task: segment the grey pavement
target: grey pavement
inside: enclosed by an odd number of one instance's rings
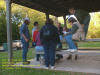
[[[64,56],[63,54],[64,58],[60,60],[57,62],[56,61],[55,68],[54,70],[65,71],[78,72],[91,73],[93,73],[89,75],[96,75],[96,74],[100,75],[100,51],[79,51],[79,59],[77,60],[74,59],[74,55],[72,60],[68,60],[66,59],[68,56],[68,54],[64,54]],[[32,62],[28,65],[22,65],[22,62],[16,64],[14,65],[24,67],[33,68],[40,68],[44,69],[44,65],[39,62],[35,61],[35,59],[30,59],[32,60],[28,60]]]

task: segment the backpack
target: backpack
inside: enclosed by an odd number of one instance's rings
[[[49,40],[53,40],[55,37],[54,38],[55,34],[55,31],[53,27],[54,26],[51,26],[45,25],[43,29],[43,39],[49,41]]]

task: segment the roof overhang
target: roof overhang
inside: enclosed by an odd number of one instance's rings
[[[42,12],[51,14],[57,16],[63,16],[67,14],[68,14],[68,10],[70,7],[74,7],[76,9],[81,9],[91,12],[96,12],[100,10],[100,0],[12,0],[12,2],[20,5],[25,6],[30,8],[35,9]]]

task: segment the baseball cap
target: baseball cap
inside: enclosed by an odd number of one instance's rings
[[[25,22],[26,20],[29,21],[31,20],[27,17],[25,18],[24,19]]]

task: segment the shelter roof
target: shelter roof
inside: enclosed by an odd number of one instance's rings
[[[100,10],[100,0],[12,0],[12,2],[20,5],[25,6],[30,8],[35,9],[42,12],[51,14],[57,16],[63,16],[67,14],[68,14],[68,10],[70,7],[74,7],[76,9],[81,9],[91,12],[95,12]]]

